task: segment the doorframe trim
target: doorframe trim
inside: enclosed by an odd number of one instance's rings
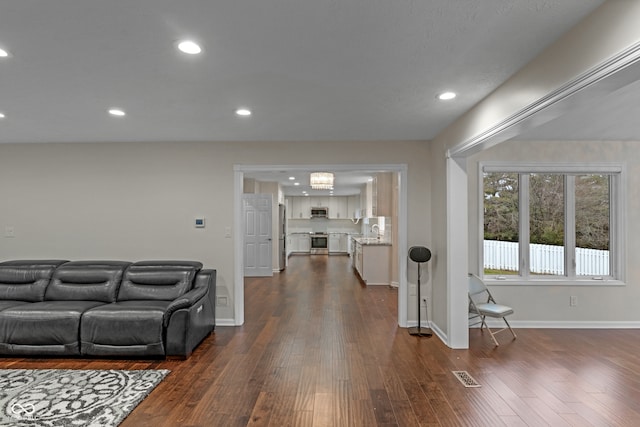
[[[242,246],[242,201],[244,174],[252,172],[275,172],[285,170],[293,172],[307,172],[315,170],[352,171],[379,171],[399,173],[398,212],[398,247],[397,254],[399,282],[398,291],[398,326],[403,327],[408,327],[408,299],[407,268],[404,256],[406,252],[401,248],[406,248],[408,239],[408,191],[407,187],[408,177],[408,164],[327,164],[305,165],[258,165],[236,164],[232,167],[234,171],[234,238],[234,273],[233,288],[234,322],[237,327],[244,324],[244,273]]]

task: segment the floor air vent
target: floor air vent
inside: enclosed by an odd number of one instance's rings
[[[452,372],[455,376],[464,386],[469,388],[476,387],[481,387],[481,386],[473,377],[469,375],[467,371],[452,371]]]

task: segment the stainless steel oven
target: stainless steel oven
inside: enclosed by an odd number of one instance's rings
[[[312,233],[310,237],[311,239],[311,243],[310,254],[316,254],[324,255],[329,253],[328,248],[328,234],[324,233]]]

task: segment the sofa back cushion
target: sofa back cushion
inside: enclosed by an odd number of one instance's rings
[[[57,268],[46,291],[45,300],[66,300],[89,301],[99,301],[107,303],[114,302],[125,270],[132,263],[120,261],[77,261],[64,264]]]
[[[126,271],[117,297],[118,301],[135,300],[157,300],[172,301],[192,289],[195,276],[202,267],[202,263],[187,261],[143,261],[132,264]]]
[[[0,300],[11,300],[31,302],[43,301],[45,294],[46,288],[50,281],[51,277],[57,266],[67,262],[63,260],[17,260],[0,263]]]

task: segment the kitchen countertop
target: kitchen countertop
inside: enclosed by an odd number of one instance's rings
[[[374,238],[367,238],[357,237],[359,238],[354,238],[354,240],[362,245],[374,246],[391,246],[391,242]]]
[[[355,233],[346,231],[329,231],[324,234],[344,234],[355,235],[353,234],[359,235],[359,233]],[[304,231],[291,231],[287,234],[298,234],[311,235],[315,234],[314,232]]]

